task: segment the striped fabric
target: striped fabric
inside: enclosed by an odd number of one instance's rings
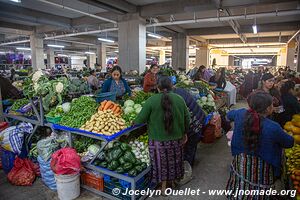
[[[241,190],[267,190],[271,188],[274,189],[273,183],[275,183],[274,176],[274,171],[272,165],[268,164],[263,160],[258,157],[253,156],[244,154],[239,155],[235,156],[231,166],[230,178],[229,178],[226,189],[228,190],[232,190],[232,194],[238,194],[237,192]],[[237,197],[233,196],[227,196],[228,199],[241,200],[265,200],[272,199],[272,196],[265,196],[237,195]]]
[[[175,181],[176,179],[180,179],[182,178],[184,174],[183,159],[184,154],[183,153],[183,141],[181,140],[166,141],[162,142],[159,141],[149,140],[149,150],[151,162],[152,170],[152,183],[160,183],[163,181]]]

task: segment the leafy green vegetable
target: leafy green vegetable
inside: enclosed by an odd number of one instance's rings
[[[64,114],[60,122],[60,124],[66,126],[74,128],[80,128],[84,123],[90,119],[92,115],[96,112],[97,106],[98,106],[96,102],[93,98],[85,96],[81,96],[81,97],[77,99],[71,103],[71,109],[68,113]]]
[[[117,161],[111,161],[107,166],[107,168],[114,171],[115,170],[119,167],[119,162]]]
[[[133,165],[132,164],[128,162],[127,164],[126,162],[123,166],[124,170],[127,171],[131,170],[133,167]]]
[[[10,110],[15,111],[16,111],[26,105],[29,104],[29,100],[24,98],[23,99],[19,99],[15,100],[13,104],[10,109]]]
[[[128,174],[128,175],[133,177],[137,176],[138,173],[137,172],[135,169],[133,169],[129,171]]]

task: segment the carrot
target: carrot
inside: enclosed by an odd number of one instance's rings
[[[110,109],[109,108],[112,104],[114,102],[108,101],[105,105],[103,109],[104,110]]]
[[[118,114],[120,111],[120,107],[117,107],[114,111],[115,114]]]
[[[114,105],[111,109],[114,113],[115,111],[118,107],[118,104],[114,104]]]
[[[112,109],[115,105],[116,104],[112,103],[109,108],[109,109],[113,110]]]

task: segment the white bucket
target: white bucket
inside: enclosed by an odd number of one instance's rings
[[[58,198],[61,200],[71,200],[77,198],[80,194],[80,174],[70,175],[56,175],[55,173],[55,176],[57,187]]]

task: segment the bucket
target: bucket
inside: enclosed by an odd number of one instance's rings
[[[70,175],[56,175],[55,173],[55,176],[57,187],[58,198],[61,200],[71,200],[77,198],[80,194],[80,174]]]

